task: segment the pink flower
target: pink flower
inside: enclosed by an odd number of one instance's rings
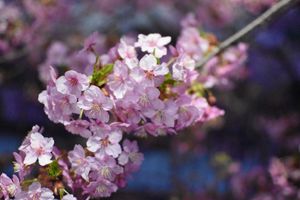
[[[135,49],[135,47],[127,44],[125,40],[126,39],[121,39],[120,42],[120,46],[119,44],[118,50],[117,50],[121,58],[126,59],[132,59],[137,57]]]
[[[9,197],[14,197],[16,193],[18,193],[21,189],[20,183],[18,177],[14,175],[12,179],[7,176],[6,174],[2,173],[0,177],[0,197],[1,199],[1,194],[3,195],[5,200],[9,200],[11,198]]]
[[[116,159],[121,152],[121,147],[119,143],[120,142],[122,138],[122,134],[121,130],[115,129],[111,131],[107,131],[100,133],[96,134],[88,139],[87,144],[87,149],[92,152],[95,152],[100,151],[100,153],[109,155],[114,157]]]
[[[144,126],[140,127],[140,128],[136,134],[137,135],[142,136],[146,136],[146,133],[148,133],[154,136],[162,136],[166,135],[166,134],[168,130],[165,126],[161,125],[157,125],[153,123],[146,123]]]
[[[77,134],[85,138],[87,138],[91,136],[91,131],[87,128],[89,128],[90,122],[86,120],[74,120],[68,123],[65,123],[66,130],[74,134]]]
[[[132,126],[133,126],[139,123],[141,119],[141,116],[138,110],[137,109],[138,105],[136,104],[136,100],[133,101],[133,102],[125,100],[116,102],[116,114],[121,122],[124,122]],[[135,95],[130,95],[131,97],[135,97]],[[134,90],[133,92],[135,92]]]
[[[143,88],[142,86],[137,88],[136,93],[138,93],[138,102],[137,102],[139,106],[141,111],[145,110],[153,108],[153,107],[156,103],[160,101],[159,99],[160,93],[160,91],[155,87],[149,87]]]
[[[192,27],[187,27],[189,28],[184,28],[177,42],[177,44],[176,46],[180,54],[185,54],[189,56],[193,59],[197,61],[198,61],[203,58],[204,53],[209,49],[209,41],[201,37],[199,32],[196,28]]]
[[[214,106],[210,106],[205,98],[196,98],[194,99],[193,99],[191,104],[197,108],[200,112],[199,118],[195,121],[198,122],[205,122],[216,118],[221,116],[225,114],[224,110],[222,110]]]
[[[108,122],[109,120],[109,115],[107,111],[111,110],[113,106],[112,100],[104,95],[100,88],[92,85],[85,91],[83,97],[80,98],[78,104],[79,108],[83,109],[84,113],[87,117],[100,120],[103,122]]]
[[[16,194],[15,199],[16,200],[54,200],[54,196],[52,191],[50,189],[46,188],[42,188],[40,183],[36,182],[33,182],[29,187],[27,192],[23,191],[20,192]]]
[[[189,71],[191,71],[195,69],[195,61],[188,56],[186,55],[181,55],[172,66],[172,74],[174,79],[176,80],[183,81],[187,82],[189,73]]]
[[[162,83],[164,78],[163,76],[169,73],[169,70],[165,63],[158,65],[157,62],[156,58],[152,55],[151,54],[147,54],[140,60],[139,65],[141,67],[137,67],[131,70],[130,74],[131,78],[140,84],[142,84],[145,86],[157,86],[157,87]]]
[[[132,141],[132,142],[126,139],[123,143],[123,151],[119,157],[118,160],[119,164],[124,166],[125,165],[130,165],[131,170],[132,170],[136,171],[140,166],[141,165],[144,158],[142,153],[139,152],[138,146],[136,141]]]
[[[137,47],[141,47],[141,49],[143,52],[147,52],[153,54],[154,54],[155,57],[160,58],[165,55],[167,54],[167,50],[164,46],[171,42],[171,37],[167,36],[168,37],[163,37],[159,34],[155,33],[153,33],[148,35],[139,34],[138,37],[138,42],[135,43],[136,48]]]
[[[69,121],[71,117],[71,114],[74,113],[79,114],[79,109],[77,106],[77,98],[75,95],[67,94],[63,94],[57,91],[55,87],[48,87],[47,90],[40,93],[38,99],[43,105],[44,103],[44,109],[50,120],[51,120],[57,123],[60,122],[60,123],[64,123]]]
[[[124,61],[129,68],[131,69],[137,66],[138,65],[138,61],[135,48],[134,46],[128,44],[125,40],[126,39],[121,39],[120,42],[120,46],[119,44],[118,50],[117,50],[121,58],[125,60]]]
[[[119,99],[123,98],[127,91],[133,88],[133,83],[129,76],[128,68],[123,62],[117,61],[114,66],[114,69],[112,74],[108,76],[108,80],[107,84],[109,88],[117,99]]]
[[[214,106],[210,107],[210,106],[206,108],[205,111],[204,115],[201,117],[203,117],[202,120],[207,121],[211,120],[224,115],[225,114],[224,110],[217,108],[219,107]]]
[[[111,130],[112,126],[111,128],[111,125],[106,124],[101,121],[94,120],[90,120],[90,129],[93,134],[93,135],[100,134],[103,132],[105,132],[109,130]]]
[[[77,73],[76,71],[70,70],[65,73],[65,76],[63,76],[59,77],[56,81],[56,84],[57,90],[63,94],[72,94],[78,97],[81,95],[81,92],[87,89],[89,85],[89,81],[87,76],[85,74]]]
[[[46,63],[48,64],[43,65],[39,67],[39,75],[41,80],[46,83],[50,86],[55,86],[55,83],[57,78],[57,74],[55,70],[51,65],[51,64]]]
[[[52,162],[51,160],[52,156],[52,153],[54,142],[53,138],[47,138],[42,136],[37,130],[38,126],[34,126],[33,129],[24,141],[19,150],[24,152],[26,155],[24,159],[24,163],[25,165],[29,165],[34,164],[38,159],[39,165],[44,166]]]
[[[86,157],[85,155],[85,151],[81,145],[75,145],[74,150],[69,152],[68,154],[68,158],[72,166],[72,168],[77,175],[81,176],[84,180],[88,181],[89,179],[89,174],[94,163],[94,158],[90,157],[91,156]]]
[[[152,122],[156,125],[170,127],[174,127],[175,123],[176,118],[177,120],[178,114],[177,116],[178,106],[173,101],[169,101],[165,103],[163,102],[157,103],[152,110],[148,110],[145,112],[144,113],[146,117],[150,118]]]
[[[96,155],[96,160],[97,164],[95,169],[94,170],[91,174],[91,177],[99,177],[99,176],[104,179],[106,179],[110,181],[114,181],[117,175],[123,173],[123,169],[121,166],[117,165],[116,161],[113,157],[105,155],[97,154]]]
[[[112,193],[117,191],[118,187],[113,183],[105,179],[100,178],[90,183],[85,190],[85,193],[90,194],[90,196],[94,198],[105,197],[110,197]]]
[[[26,165],[24,163],[25,154],[24,152],[20,152],[19,154],[15,152],[13,153],[15,160],[13,163],[14,165],[14,172],[18,173],[19,176],[21,181],[23,181],[24,177],[28,174],[29,171],[26,169]]]
[[[146,55],[140,60],[139,65],[146,73],[146,76],[159,76],[166,75],[169,71],[166,65],[165,64],[157,65],[157,59],[151,54],[147,55]]]
[[[192,100],[189,96],[185,95],[183,95],[179,98],[178,98],[177,102],[176,102],[179,107],[178,112],[178,118],[176,122],[176,129],[179,130],[189,126],[196,122],[197,120],[200,116],[201,113],[202,115],[204,111],[202,110],[198,110],[193,104],[192,106]],[[200,112],[202,111],[202,113]]]

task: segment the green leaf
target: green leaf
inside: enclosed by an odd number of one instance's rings
[[[91,79],[91,83],[97,85],[97,86],[101,86],[106,83],[106,79],[108,75],[112,72],[114,65],[115,64],[106,64],[108,65],[104,65],[101,69],[94,71],[94,72]]]
[[[50,163],[47,169],[48,175],[53,178],[56,178],[62,174],[62,170],[61,170],[57,160],[55,160],[51,163]]]
[[[21,184],[23,187],[27,187],[33,183],[38,181],[39,180],[35,178],[33,179],[28,179],[21,182]]]
[[[61,200],[62,199],[65,193],[65,189],[64,188],[60,188],[59,191],[59,195]]]
[[[189,92],[195,94],[200,97],[203,97],[204,96],[206,91],[203,85],[203,84],[196,82],[195,83],[194,82],[189,90]]]
[[[166,76],[165,74],[165,79],[163,83],[161,84],[160,88],[162,91],[166,91],[164,90],[166,89],[168,85],[174,86],[177,82],[177,81],[173,79],[171,74],[169,72]]]

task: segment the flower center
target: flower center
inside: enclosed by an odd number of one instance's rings
[[[154,40],[150,40],[149,42],[149,46],[152,47],[156,47],[157,46],[157,42]]]
[[[99,104],[95,103],[92,105],[92,110],[97,111],[97,112],[101,111],[101,106]]]
[[[154,74],[153,71],[147,71],[146,74],[146,78],[152,80],[154,78]]]
[[[44,151],[42,147],[40,147],[36,149],[36,153],[39,155],[41,155],[45,152]]]
[[[110,140],[109,142],[108,137],[104,138],[106,139],[101,140],[101,145],[105,147],[106,147],[110,144]]]
[[[76,86],[78,83],[78,79],[74,78],[76,77],[71,77],[69,80],[69,81],[72,86]]]
[[[98,188],[97,186],[96,192],[97,190],[97,193],[101,194],[106,192],[107,191],[107,187],[106,187],[102,185],[101,184]]]
[[[112,178],[112,174],[110,168],[108,167],[103,167],[101,171],[101,175],[105,178],[110,179]]]

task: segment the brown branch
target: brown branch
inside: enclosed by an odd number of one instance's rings
[[[203,66],[210,60],[214,57],[221,53],[224,50],[239,40],[246,35],[251,32],[259,26],[261,25],[286,8],[300,0],[281,0],[278,2],[261,15],[249,24],[239,31],[221,43],[218,47],[214,48],[211,52],[196,64],[196,67],[199,68]]]

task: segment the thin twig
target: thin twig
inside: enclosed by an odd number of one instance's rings
[[[261,15],[245,27],[224,41],[217,47],[215,48],[206,56],[196,64],[196,67],[201,67],[214,57],[230,46],[234,43],[236,42],[262,24],[287,7],[291,6],[293,4],[300,0],[280,0],[279,2],[274,5]]]

